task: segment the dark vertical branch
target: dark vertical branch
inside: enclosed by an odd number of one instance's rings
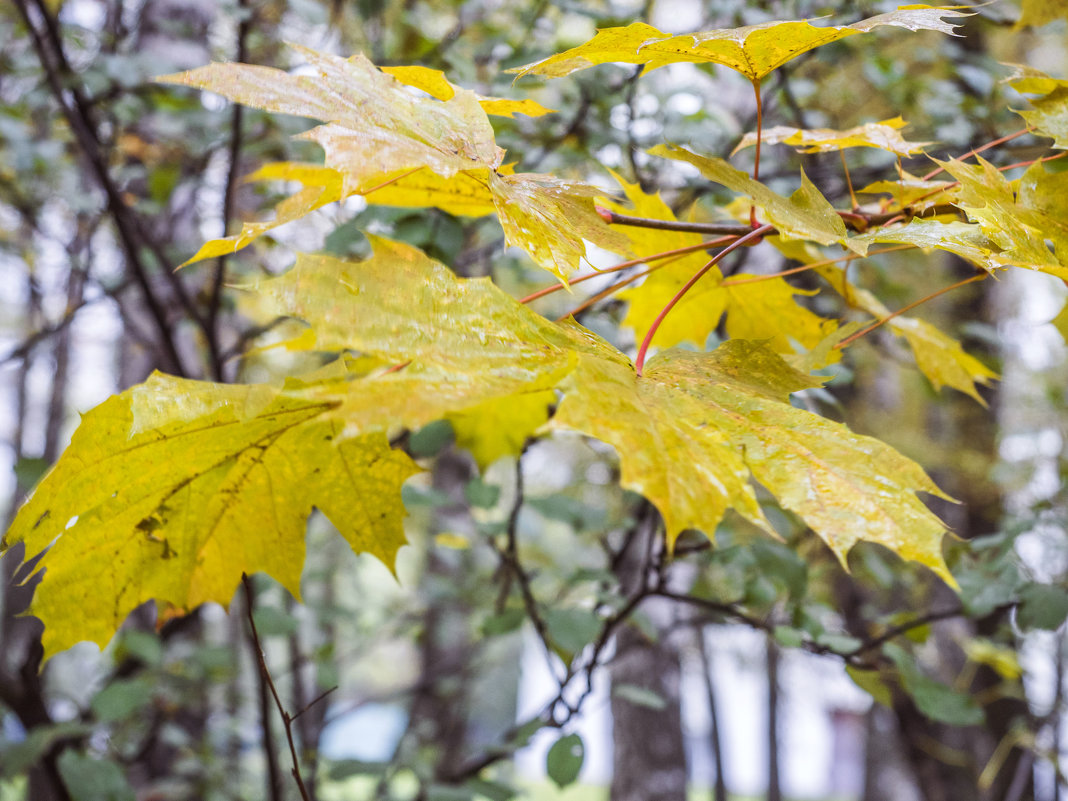
[[[766,639],[767,691],[767,701],[768,709],[767,720],[768,790],[767,797],[768,801],[782,801],[779,763],[779,664],[780,656],[779,647],[769,635]]]
[[[270,676],[266,669],[264,656],[255,626],[253,616],[256,594],[251,582],[243,576],[246,612],[250,627],[249,645],[252,651],[253,661],[256,667],[259,713],[264,753],[267,765],[266,781],[269,801],[284,801],[281,772],[277,756],[277,746],[271,722],[271,699]]]
[[[699,626],[696,630],[697,638],[710,713],[710,742],[715,772],[713,801],[728,801],[720,729],[713,676],[711,658],[708,652],[709,644],[705,626]]]
[[[228,235],[230,224],[234,216],[235,196],[238,180],[243,142],[243,105],[235,102],[231,111],[229,162],[222,203],[222,218],[223,236]],[[216,260],[212,281],[206,328],[208,348],[212,371],[216,380],[223,380],[224,363],[221,354],[219,320],[227,257],[223,255]],[[236,46],[236,61],[243,64],[247,59],[247,40],[252,24],[252,13],[246,0],[238,0],[238,9],[243,16],[238,26]]]
[[[57,25],[45,5],[39,0],[30,0],[44,27],[43,31],[34,21],[26,0],[14,0],[17,10],[26,27],[50,89],[71,129],[81,154],[87,163],[90,171],[105,194],[108,208],[125,255],[127,266],[143,293],[146,305],[158,330],[160,345],[171,369],[181,375],[187,374],[177,349],[164,303],[156,294],[151,282],[148,269],[142,258],[142,245],[149,243],[110,175],[109,169],[92,121],[87,100],[74,83],[74,75],[65,57]],[[176,285],[179,299],[194,318],[198,319],[190,300]],[[161,268],[169,275],[169,265],[161,263]],[[171,275],[172,286],[178,279]]]

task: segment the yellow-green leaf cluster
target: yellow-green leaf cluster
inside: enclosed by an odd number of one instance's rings
[[[742,74],[754,81],[758,81],[797,56],[821,46],[884,26],[900,27],[910,30],[934,30],[953,35],[957,22],[948,22],[968,15],[956,10],[919,5],[911,5],[846,26],[816,26],[807,21],[777,21],[730,29],[722,29],[672,36],[644,23],[600,30],[594,38],[582,45],[514,70],[521,77],[532,74],[555,78],[600,64],[613,62],[645,65],[646,71],[671,63],[682,62],[710,63],[725,66]]]
[[[451,84],[440,71],[419,67],[393,67],[381,70],[360,54],[346,59],[295,47],[314,73],[298,74],[246,64],[213,64],[159,80],[204,89],[250,106],[317,119],[324,122],[299,136],[318,144],[325,151],[325,165],[316,172],[304,165],[275,166],[272,177],[298,181],[304,187],[278,207],[274,221],[247,224],[239,236],[208,242],[191,261],[235,252],[268,230],[342,198],[361,193],[371,203],[434,206],[452,213],[475,215],[496,212],[508,243],[524,249],[538,264],[563,280],[578,267],[586,252],[584,239],[607,249],[626,251],[626,241],[595,213],[591,199],[600,192],[592,186],[536,174],[516,174],[502,165],[504,152],[496,145],[487,114],[542,114],[550,111],[534,102],[482,96]]]
[[[865,124],[843,131],[828,129],[803,129],[786,126],[777,126],[763,130],[760,135],[760,141],[771,144],[787,144],[804,153],[832,152],[854,147],[868,147],[883,150],[902,157],[907,157],[919,153],[933,142],[908,142],[899,131],[908,124],[900,117]],[[746,134],[732,152],[732,156],[741,150],[756,145],[757,137],[755,131]]]

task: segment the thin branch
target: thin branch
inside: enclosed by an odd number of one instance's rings
[[[646,354],[656,332],[667,315],[674,307],[705,274],[728,254],[738,248],[744,246],[769,234],[773,227],[769,225],[765,225],[750,231],[727,246],[718,253],[691,278],[665,306],[654,320],[640,346],[635,361],[635,368],[639,377],[642,373]]]
[[[985,144],[970,151],[969,153],[958,159],[962,161],[977,155],[987,150],[1022,136],[1031,132],[1032,128],[1029,126],[1020,130],[993,140]],[[927,181],[944,171],[945,167],[941,166],[922,177],[921,181]]]
[[[598,270],[594,273],[571,280],[567,286],[573,286],[603,275],[621,271],[642,264],[711,248],[723,243],[727,240],[726,236],[706,241],[696,244],[654,254],[630,260],[604,269]],[[527,295],[518,301],[522,304],[526,304],[552,293],[567,288],[561,283],[557,283]]]
[[[833,349],[841,349],[897,317],[941,295],[970,283],[983,280],[988,277],[988,273],[980,273],[936,291],[909,304],[849,336],[835,345]]]
[[[278,711],[283,721],[292,762],[291,774],[296,782],[303,801],[313,801],[307,790],[302,777],[292,729],[294,717],[289,714],[282,702],[269,670],[254,619],[253,610],[254,603],[251,582],[247,574],[243,573],[241,578],[245,594],[247,618],[250,626],[251,636],[257,659],[260,673],[269,690]]]
[[[161,345],[174,370],[180,375],[187,375],[175,343],[163,304],[156,296],[149,280],[147,268],[141,259],[139,232],[118,189],[112,180],[95,132],[91,124],[77,87],[66,88],[59,74],[71,74],[60,44],[54,21],[39,0],[35,4],[53,44],[51,50],[42,33],[32,19],[26,0],[15,0],[16,7],[28,31],[50,89],[72,131],[91,172],[103,190],[131,271],[145,298],[145,302],[159,332]],[[73,106],[67,99],[67,90],[73,100]]]

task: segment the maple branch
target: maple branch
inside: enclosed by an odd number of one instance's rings
[[[727,246],[718,253],[693,276],[664,307],[654,320],[639,348],[635,361],[635,367],[637,374],[641,376],[647,351],[656,332],[667,315],[674,307],[707,272],[727,255],[736,249],[756,240],[759,240],[774,228],[770,225],[764,225],[750,231]]]
[[[552,293],[584,282],[600,276],[624,270],[642,264],[711,248],[726,241],[726,236],[692,245],[662,252],[624,262],[572,280],[566,285],[558,282],[550,286],[534,292],[520,299],[520,304],[526,304]]]
[[[756,103],[756,140],[753,173],[753,180],[758,182],[761,154],[763,114],[761,92],[761,84],[760,79],[753,78],[752,82]],[[755,205],[751,205],[750,212],[750,228],[757,228],[756,208]]]
[[[1032,128],[1029,126],[1002,137],[993,140],[983,145],[972,150],[958,160],[962,161],[977,155],[982,152],[1019,137],[1031,132]],[[923,176],[921,180],[926,181],[946,170],[945,167],[941,166]]]
[[[596,211],[608,224],[613,224],[661,230],[678,231],[704,234],[740,236],[753,229],[748,225],[733,223],[702,223],[672,220],[665,220],[620,214],[604,208],[597,205]]]
[[[980,273],[936,291],[905,306],[870,325],[858,331],[835,345],[833,349],[841,349],[895,318],[941,295],[970,283],[983,280],[988,277],[989,273]]]
[[[666,230],[715,235],[742,236],[754,230],[750,225],[738,223],[705,223],[664,220],[619,214],[598,206],[596,211],[607,223],[660,230]],[[901,211],[881,213],[862,213],[851,211],[835,210],[846,225],[854,231],[863,232],[874,226],[881,226],[894,221],[903,216]],[[958,208],[949,204],[933,208],[934,213],[960,212]],[[951,187],[947,185],[917,199],[923,199]],[[766,235],[775,235],[780,232],[770,225]],[[1066,156],[1068,152],[1040,160],[1048,161]],[[1022,163],[1013,166],[1026,166]]]
[[[796,274],[819,267],[841,262],[847,262],[892,252],[916,248],[916,245],[908,244],[903,244],[877,250],[869,251],[866,255],[854,254],[847,254],[837,258],[823,260],[807,264],[770,274],[762,275],[733,277],[723,281],[720,286],[732,286],[755,283]]]
[[[243,144],[243,104],[233,103],[231,112],[230,139],[228,154],[228,167],[224,187],[221,212],[223,233],[224,237],[228,235],[230,223],[234,215],[235,196]],[[205,338],[213,375],[217,381],[222,381],[224,360],[220,351],[219,334],[219,320],[227,259],[227,254],[222,254],[216,260],[211,283],[210,295],[205,328]],[[243,64],[247,59],[247,38],[250,31],[253,13],[248,10],[248,0],[236,0],[242,16],[237,30],[236,45],[236,61]]]
[[[247,574],[243,572],[241,577],[246,599],[246,612],[251,632],[252,643],[254,647],[260,673],[268,688],[283,722],[292,762],[291,774],[296,782],[303,801],[312,801],[301,774],[299,761],[293,736],[292,723],[295,717],[290,715],[283,704],[269,670],[254,619],[253,611],[254,603],[251,582]]]
[[[851,660],[863,654],[876,649],[895,638],[916,629],[931,623],[964,615],[965,611],[963,607],[959,605],[952,608],[922,615],[906,623],[893,626],[887,629],[881,634],[850,651],[840,654],[844,659]]]

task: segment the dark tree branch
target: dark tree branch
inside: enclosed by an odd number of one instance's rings
[[[245,594],[247,619],[250,627],[251,640],[262,680],[266,686],[283,721],[292,763],[291,774],[297,785],[303,801],[312,801],[312,797],[307,790],[301,774],[300,765],[293,734],[293,718],[284,707],[267,665],[265,656],[254,620],[254,594],[249,577],[243,572],[242,583]],[[281,789],[278,782],[272,782],[272,793],[280,793]],[[270,729],[266,719],[264,723],[265,733]],[[269,747],[268,758],[270,759],[274,749]],[[283,796],[278,795],[279,800]]]
[[[127,264],[144,296],[146,305],[159,333],[159,343],[171,369],[181,376],[188,374],[177,348],[163,302],[155,293],[151,285],[148,269],[141,256],[141,245],[147,245],[159,259],[163,253],[151,243],[111,177],[91,116],[88,104],[83,94],[74,83],[76,77],[65,57],[57,24],[41,0],[29,0],[43,23],[44,31],[34,22],[26,0],[15,0],[16,7],[28,31],[50,89],[74,135],[79,151],[106,197],[106,202],[125,254]],[[202,323],[184,289],[162,258],[160,266],[174,287],[179,299],[194,319]]]

